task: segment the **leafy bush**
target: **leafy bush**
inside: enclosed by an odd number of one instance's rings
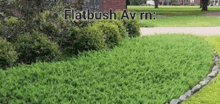
[[[73,50],[75,50],[71,52],[74,52],[76,54],[80,53],[79,52],[91,50],[97,50],[101,49],[106,48],[104,36],[102,31],[98,30],[100,29],[96,27],[98,26],[89,26],[87,27],[81,28],[77,27],[73,27],[71,30],[71,38],[74,43],[70,43],[73,47],[69,49]]]
[[[6,67],[11,66],[12,66],[17,59],[17,54],[14,47],[11,43],[7,42],[7,40],[2,38],[1,36],[0,38],[0,68],[6,69]]]
[[[129,37],[134,37],[142,35],[140,34],[140,30],[141,24],[137,18],[136,17],[133,21],[129,15],[129,18],[131,19],[128,20],[124,18],[125,19],[121,20],[121,18],[120,18],[122,14],[122,11],[117,10],[116,12],[117,14],[117,19],[122,21],[124,25],[128,34]]]
[[[142,35],[140,33],[140,29],[141,25],[139,21],[139,20],[136,19],[132,20],[128,20],[124,19],[123,21],[128,33],[129,37],[136,37]]]
[[[60,9],[64,10],[63,9],[65,8],[54,7],[56,8],[54,8],[56,12],[45,11],[41,13],[39,13],[41,14],[34,19],[34,20],[37,24],[38,28],[38,31],[42,32],[47,35],[50,40],[57,42],[57,43],[60,47],[61,48],[66,48],[62,46],[67,46],[64,44],[69,42],[67,41],[72,37],[70,36],[71,32],[70,31],[73,26],[82,28],[86,27],[86,26],[95,21],[78,21],[69,19],[65,20],[64,21],[63,15],[64,14],[60,13]]]
[[[34,32],[32,35],[28,34],[22,35],[19,36],[15,44],[16,46],[16,50],[19,54],[19,62],[23,62],[24,63],[29,64],[33,63],[37,61],[51,61],[57,59],[61,53],[60,52],[58,48],[57,44],[54,43],[48,40],[47,37],[42,34],[38,32]]]
[[[5,19],[4,17],[4,22],[2,22],[2,27],[1,27],[3,31],[0,33],[1,36],[7,39],[8,42],[14,43],[16,40],[18,35],[21,34],[25,33],[27,31],[26,22],[23,20],[19,18],[15,17],[6,17]]]
[[[0,21],[0,36],[2,36],[3,31],[3,27]]]
[[[82,35],[82,29],[78,27],[72,27],[70,31],[70,34],[63,38],[62,43],[60,45],[61,48],[66,55],[69,55],[78,54],[77,48],[81,48],[76,45],[79,44],[79,41],[76,40],[79,39],[80,35]]]
[[[118,28],[121,36],[124,38],[127,36],[128,36],[126,29],[122,21],[118,20],[114,20],[109,22],[113,22],[116,26],[117,25]]]
[[[97,22],[95,25],[97,29],[98,27],[99,31],[102,31],[103,35],[104,35],[106,40],[105,41],[106,44],[108,48],[112,48],[116,45],[121,41],[122,41],[122,37],[119,31],[119,30],[118,26],[113,23],[111,23],[107,21],[103,22]]]
[[[94,50],[105,48],[111,48],[115,46],[117,44],[124,38],[127,36],[127,33],[125,28],[120,20],[110,21],[104,21],[100,20],[102,21],[93,21],[88,24],[88,27],[75,26],[74,25],[70,31],[72,33],[64,36],[62,42],[60,46],[61,46],[62,50],[64,50],[64,52],[71,55],[72,54],[78,54],[79,51]],[[92,45],[86,48],[86,46],[82,44],[88,44],[84,42],[86,41],[81,39],[91,38],[93,36],[98,38],[96,39],[101,39],[101,41],[99,40],[93,42],[97,42],[100,41],[99,45],[97,46],[100,48],[96,48]],[[90,28],[89,31],[95,31],[93,32],[85,32],[89,30],[87,29]],[[105,44],[104,46],[103,40],[104,39]],[[96,35],[91,35],[94,34]],[[96,45],[95,47],[97,47]],[[93,48],[91,48],[92,46]],[[96,33],[98,34],[95,34]],[[80,43],[81,42],[83,43]]]
[[[14,17],[9,17],[11,18],[5,18],[4,21],[5,21],[7,25],[14,26],[18,24],[19,23],[18,18]]]
[[[61,17],[60,19],[60,15],[55,15],[55,13],[51,13],[50,11],[44,11],[34,18],[34,22],[36,23],[37,31],[39,31],[45,34],[46,34],[49,39],[58,43],[59,43],[60,39],[61,41],[62,35],[66,35],[64,33],[65,30],[66,32],[65,28],[69,26]]]

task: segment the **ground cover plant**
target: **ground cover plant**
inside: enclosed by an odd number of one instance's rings
[[[23,65],[11,68],[8,70],[0,70],[0,103],[117,103],[144,103],[161,104],[169,101],[174,98],[176,98],[195,85],[207,75],[212,65],[213,49],[209,44],[201,38],[195,36],[189,35],[166,34],[168,35],[158,35],[146,37],[128,38],[125,39],[117,46],[111,50],[90,51],[80,54],[78,58],[73,58],[63,61],[48,63],[37,63],[29,66]]]
[[[200,10],[199,6],[161,6],[157,9],[156,9],[152,6],[128,6],[128,11],[133,12],[152,12],[150,13],[156,12],[156,20],[142,20],[141,23],[143,26],[148,27],[188,27],[188,26],[190,27],[211,26],[220,26],[220,7],[214,6],[210,7],[209,5],[209,11],[207,11],[205,12]],[[217,13],[219,14],[215,16],[211,14],[213,13]],[[140,14],[136,15],[139,16],[139,15]],[[138,16],[137,18],[139,18]]]
[[[219,96],[220,98],[220,75],[218,74],[216,78],[215,78],[207,85],[203,88],[197,93],[188,99],[184,102],[182,103],[185,104],[202,104],[200,103],[205,104],[216,104],[220,101]],[[220,37],[218,36],[213,36],[211,37],[204,37],[204,39],[210,43],[218,52],[219,54],[220,50]]]

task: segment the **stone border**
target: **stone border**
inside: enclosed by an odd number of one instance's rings
[[[200,83],[196,85],[190,90],[189,90],[183,94],[177,99],[173,99],[169,102],[171,103],[165,103],[168,104],[179,104],[184,101],[192,95],[199,90],[204,86],[210,82],[215,76],[216,78],[217,73],[218,75],[219,69],[219,54],[218,56],[217,51],[214,51],[214,60],[215,66],[212,68],[211,73],[208,74],[206,78],[205,78],[201,81],[200,82]]]

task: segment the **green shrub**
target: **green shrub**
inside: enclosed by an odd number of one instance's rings
[[[39,16],[35,17],[34,22],[36,22],[36,23],[38,27],[38,31],[39,31],[47,35],[48,39],[49,39],[57,43],[64,53],[69,55],[76,54],[78,53],[78,49],[81,47],[76,46],[77,39],[81,36],[77,37],[76,37],[78,33],[83,34],[85,33],[80,32],[81,30],[81,28],[83,28],[87,27],[88,24],[91,24],[95,21],[83,21],[69,20],[71,19],[64,20],[63,15],[59,12],[65,8],[60,7],[55,7],[55,11],[57,12],[52,12],[46,11],[42,12]],[[75,31],[77,28],[79,31],[77,34]],[[79,49],[80,50],[82,51],[84,49]],[[75,28],[72,28],[73,27]],[[79,45],[79,42],[78,43]]]
[[[121,20],[122,11],[117,10],[116,12],[117,14],[117,20],[118,20],[122,21],[125,27],[129,37],[133,37],[140,36],[140,30],[141,24],[137,18],[136,17],[133,21],[129,15],[129,18],[131,19],[128,20],[124,18],[125,19]]]
[[[26,22],[23,20],[16,17],[6,17],[8,18],[4,18],[4,22],[2,22],[2,26],[0,28],[3,30],[5,30],[1,32],[1,31],[0,29],[1,34],[0,32],[0,35],[6,39],[7,39],[8,42],[13,43],[16,41],[18,35],[21,34],[25,33],[25,30],[26,32],[28,27],[26,26]]]
[[[1,36],[3,31],[3,27],[0,21],[0,36]]]
[[[57,43],[62,49],[66,48],[66,43],[70,44],[69,43],[70,38],[72,38],[70,34],[71,27],[75,26],[76,27],[84,28],[85,27],[89,24],[95,21],[79,21],[73,20],[67,19],[69,20],[64,20],[63,15],[61,14],[59,14],[60,9],[61,8],[57,7],[55,8],[57,12],[51,12],[51,15],[49,11],[45,11],[41,13],[40,14],[39,16],[35,17],[34,22],[36,22],[38,26],[38,30],[41,32],[42,32],[47,35],[48,38],[53,41],[57,42]],[[61,10],[63,10],[62,8]]]
[[[111,23],[107,21],[103,22],[98,22],[94,25],[100,30],[98,31],[102,31],[104,36],[105,36],[105,40],[106,38],[105,42],[108,48],[112,48],[116,45],[121,41],[122,41],[122,37],[119,31],[119,30],[118,26],[113,23]]]
[[[61,54],[58,48],[57,44],[54,43],[50,41],[48,41],[47,37],[42,34],[38,32],[34,32],[32,35],[28,34],[22,35],[19,36],[15,44],[16,45],[16,49],[19,54],[19,62],[23,62],[24,63],[29,64],[33,63],[37,61],[47,61],[45,62],[51,61],[57,59],[60,54]]]
[[[11,43],[7,42],[5,38],[4,40],[1,36],[0,39],[0,68],[6,69],[7,66],[12,66],[17,59],[17,54],[14,47]]]
[[[105,39],[102,31],[100,31],[100,29],[95,26],[90,26],[82,28],[76,27],[78,28],[74,27],[71,30],[71,36],[70,34],[73,43],[69,43],[74,47],[70,48],[70,49],[74,50],[73,51],[69,53],[75,52],[73,53],[78,54],[79,52],[91,50],[97,50],[102,49],[106,47],[105,43]]]
[[[117,18],[116,16],[117,20],[120,20],[123,12],[121,10],[116,10],[115,12],[117,15],[116,14]]]
[[[61,39],[63,32],[64,29],[62,29],[67,27],[65,23],[65,21],[64,21],[59,17],[61,16],[56,16],[52,13],[49,11],[44,11],[34,18],[34,22],[36,23],[37,30],[47,35],[48,39],[49,39],[58,43]]]
[[[140,29],[141,25],[139,21],[139,20],[136,19],[132,20],[128,20],[124,19],[123,21],[129,36],[130,37],[134,37],[142,35],[140,33]]]
[[[117,25],[118,28],[121,36],[124,38],[127,36],[128,36],[126,29],[122,21],[118,20],[114,20],[109,22],[113,22],[116,26]]]
[[[42,23],[42,24],[40,28],[40,32],[44,33],[45,34],[46,34],[49,39],[58,43],[60,40],[62,36],[61,37],[62,28],[58,28],[60,27],[55,23],[51,22],[46,22],[48,23]]]
[[[11,18],[4,18],[4,22],[5,21],[7,25],[14,26],[18,24],[19,23],[18,18],[14,17],[9,17]]]
[[[90,22],[90,24],[84,27],[79,26],[75,26],[70,30],[71,34],[67,35],[64,36],[62,42],[60,46],[61,46],[62,50],[64,50],[65,53],[70,55],[75,54],[77,54],[82,51],[95,50],[105,48],[111,48],[113,47],[124,38],[127,36],[127,33],[125,28],[120,20],[110,21],[106,21],[103,20],[99,21],[94,21]],[[93,40],[90,39],[93,38],[96,37],[97,40],[91,41]],[[94,44],[97,44],[95,47]],[[100,40],[97,39],[102,39]],[[104,39],[104,44],[103,42]],[[88,44],[91,43],[93,44]]]
[[[70,55],[76,54],[78,53],[77,48],[81,48],[77,46],[77,40],[82,33],[82,31],[81,33],[82,29],[78,27],[75,27],[75,26],[71,28],[70,33],[69,35],[64,35],[67,37],[64,37],[60,45],[61,47],[61,48],[65,54]]]

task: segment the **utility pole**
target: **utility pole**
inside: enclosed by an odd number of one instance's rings
[[[214,4],[213,4],[215,7],[215,0],[214,0]]]

